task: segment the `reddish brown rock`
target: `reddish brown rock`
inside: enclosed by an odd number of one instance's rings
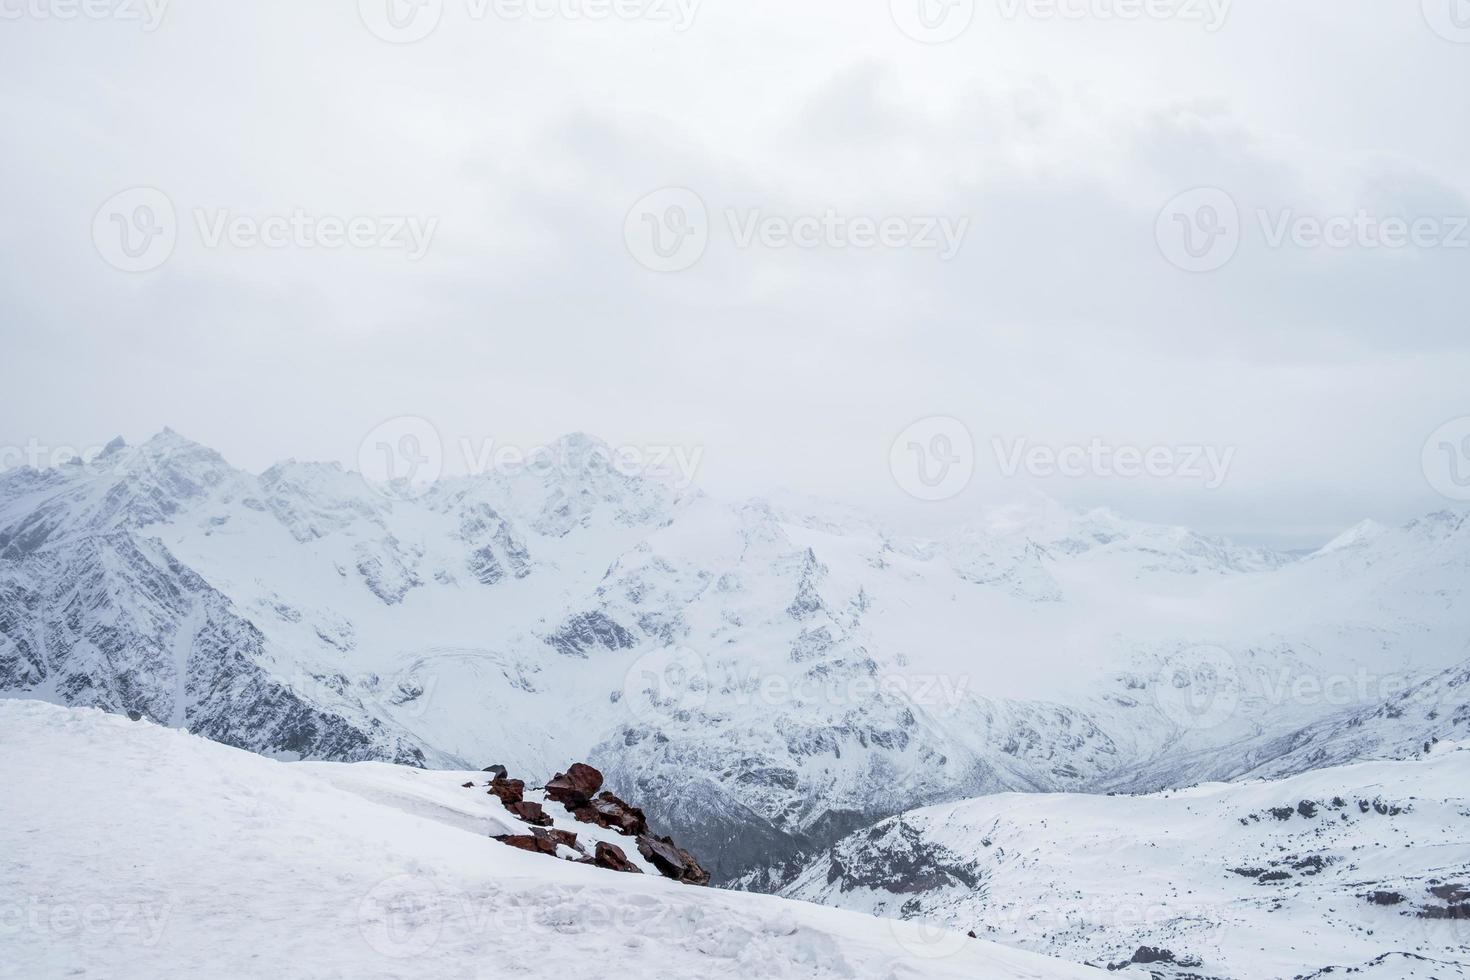
[[[533,836],[551,840],[554,845],[564,845],[572,849],[581,851],[578,841],[578,835],[574,833],[557,829],[545,829],[541,827],[535,827],[532,831]]]
[[[665,876],[687,884],[708,885],[710,874],[702,868],[691,854],[675,845],[670,837],[657,838],[647,834],[638,837],[638,848],[643,857],[651,863]]]
[[[506,835],[493,838],[498,841],[512,847],[530,852],[550,855],[554,855],[556,850],[556,843],[549,838],[526,835]]]
[[[638,836],[647,832],[648,828],[645,814],[642,810],[627,803],[609,792],[604,791],[595,800],[571,810],[575,819],[617,831],[628,836]]]
[[[513,804],[522,802],[525,788],[525,781],[517,779],[513,780],[497,777],[492,780],[488,792],[496,796],[508,807]]]
[[[572,764],[567,773],[558,773],[545,787],[547,799],[565,804],[570,809],[586,805],[602,786],[603,776],[600,771],[582,763]]]
[[[599,867],[621,872],[642,873],[640,869],[629,860],[624,852],[618,846],[605,842],[597,842],[593,863]]]
[[[505,808],[518,818],[530,824],[543,827],[552,825],[553,819],[545,813],[541,804],[529,801],[523,801],[512,804],[507,804]]]

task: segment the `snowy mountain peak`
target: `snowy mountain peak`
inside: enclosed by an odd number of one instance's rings
[[[1363,731],[1390,723],[1374,682],[1345,701],[1294,697],[1299,679],[1361,668],[1373,682],[1388,669],[1417,684],[1464,658],[1463,592],[1470,587],[1470,542],[1463,534],[1428,541],[1399,530],[1372,544],[1295,562],[1190,532],[1044,503],[928,541],[893,534],[848,509],[683,495],[637,473],[556,463],[443,480],[421,497],[388,502],[338,464],[285,461],[254,477],[173,432],[136,447],[118,446],[100,468],[12,473],[0,478],[0,691],[148,715],[266,753],[321,758],[383,758],[449,766],[488,756],[529,774],[584,757],[650,804],[650,815],[711,859],[720,881],[793,857],[863,822],[936,800],[1006,789],[1091,789],[1230,774],[1298,754],[1289,734],[1360,712]],[[1317,737],[1336,758],[1447,734],[1454,704],[1426,695],[1388,738]],[[1230,684],[1203,721],[1189,710],[1194,681]],[[567,460],[606,444],[576,433],[557,443]]]
[[[1312,554],[1321,555],[1352,548],[1365,547],[1390,531],[1386,526],[1371,519],[1365,519],[1342,533]]]
[[[106,444],[98,457],[100,459],[109,459],[114,457],[119,453],[128,448],[127,444],[124,438],[119,435]]]

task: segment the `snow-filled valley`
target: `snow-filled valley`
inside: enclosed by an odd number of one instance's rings
[[[960,945],[957,934],[971,930],[983,938],[1099,966],[1131,965],[1160,977],[1318,977],[1342,973],[1369,978],[1454,977],[1470,974],[1470,749],[1440,742],[1420,760],[1377,762],[1326,768],[1279,780],[1209,784],[1151,795],[1004,794],[912,811],[858,832],[838,843],[780,892],[785,896],[934,925],[936,944]]]
[[[806,501],[723,501],[606,467],[603,444],[583,435],[562,440],[550,465],[497,469],[396,496],[335,465],[285,462],[255,476],[167,430],[140,447],[114,443],[94,462],[0,474],[0,694],[128,712],[270,756],[465,770],[493,759],[534,782],[581,758],[600,768],[706,864],[719,882],[774,889],[843,835],[917,806],[1005,791],[1082,792],[1151,790],[1249,774],[1277,776],[1364,758],[1402,758],[1433,737],[1465,736],[1469,723],[1470,519],[1435,513],[1398,529],[1363,523],[1312,555],[1291,556],[1042,501],[987,514],[940,540],[902,536],[847,508]]]
[[[12,977],[452,978],[567,977],[612,970],[657,980],[700,977],[1058,980],[1102,975],[1096,970],[974,939],[941,958],[930,956],[932,930],[783,899],[689,886],[648,874],[617,873],[512,849],[488,838],[499,822],[492,797],[460,786],[466,773],[432,772],[374,764],[295,764],[272,760],[171,729],[90,709],[66,709],[34,701],[0,701],[0,975]]]

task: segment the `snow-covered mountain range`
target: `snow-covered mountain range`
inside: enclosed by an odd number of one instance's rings
[[[583,435],[555,446],[557,465],[501,468],[396,496],[333,464],[285,462],[257,475],[239,471],[214,452],[167,430],[139,447],[114,442],[96,461],[0,474],[0,694],[132,712],[251,751],[288,758],[391,761],[459,771],[497,762],[541,780],[572,759],[587,759],[644,806],[722,881],[773,888],[843,835],[915,806],[1008,790],[1058,792],[1155,789],[1250,773],[1280,775],[1353,759],[1398,757],[1469,726],[1470,519],[1443,512],[1395,529],[1363,524],[1310,556],[1291,556],[1042,501],[989,514],[939,540],[903,536],[843,507],[767,500],[728,502],[599,465],[606,447]]]
[[[1246,978],[1351,976],[1368,978],[1457,977],[1470,974],[1470,750],[1440,741],[1421,760],[1365,763],[1321,769],[1285,779],[1211,784],[1153,795],[1003,794],[904,813],[841,840],[781,892],[786,896],[934,925],[935,950],[960,950],[964,931],[1021,948],[1114,969],[1130,966],[1157,978]]]

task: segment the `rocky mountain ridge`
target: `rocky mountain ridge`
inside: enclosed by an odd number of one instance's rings
[[[1294,558],[1097,512],[1076,513],[1046,502],[985,517],[941,541],[903,536],[849,510],[789,500],[728,503],[596,464],[600,443],[571,436],[555,450],[562,463],[444,480],[402,500],[336,465],[286,462],[255,476],[169,431],[136,448],[115,443],[93,463],[0,473],[0,694],[128,711],[265,754],[308,759],[378,759],[460,771],[489,756],[541,783],[569,758],[587,758],[703,860],[716,881],[770,887],[843,834],[913,806],[993,792],[1150,789],[1251,772],[1279,761],[1277,771],[1404,751],[1465,724],[1454,668],[1466,658],[1470,533],[1462,515],[1433,515],[1402,529],[1360,529],[1312,555]],[[1414,710],[1382,707],[1407,690],[1422,690]]]

